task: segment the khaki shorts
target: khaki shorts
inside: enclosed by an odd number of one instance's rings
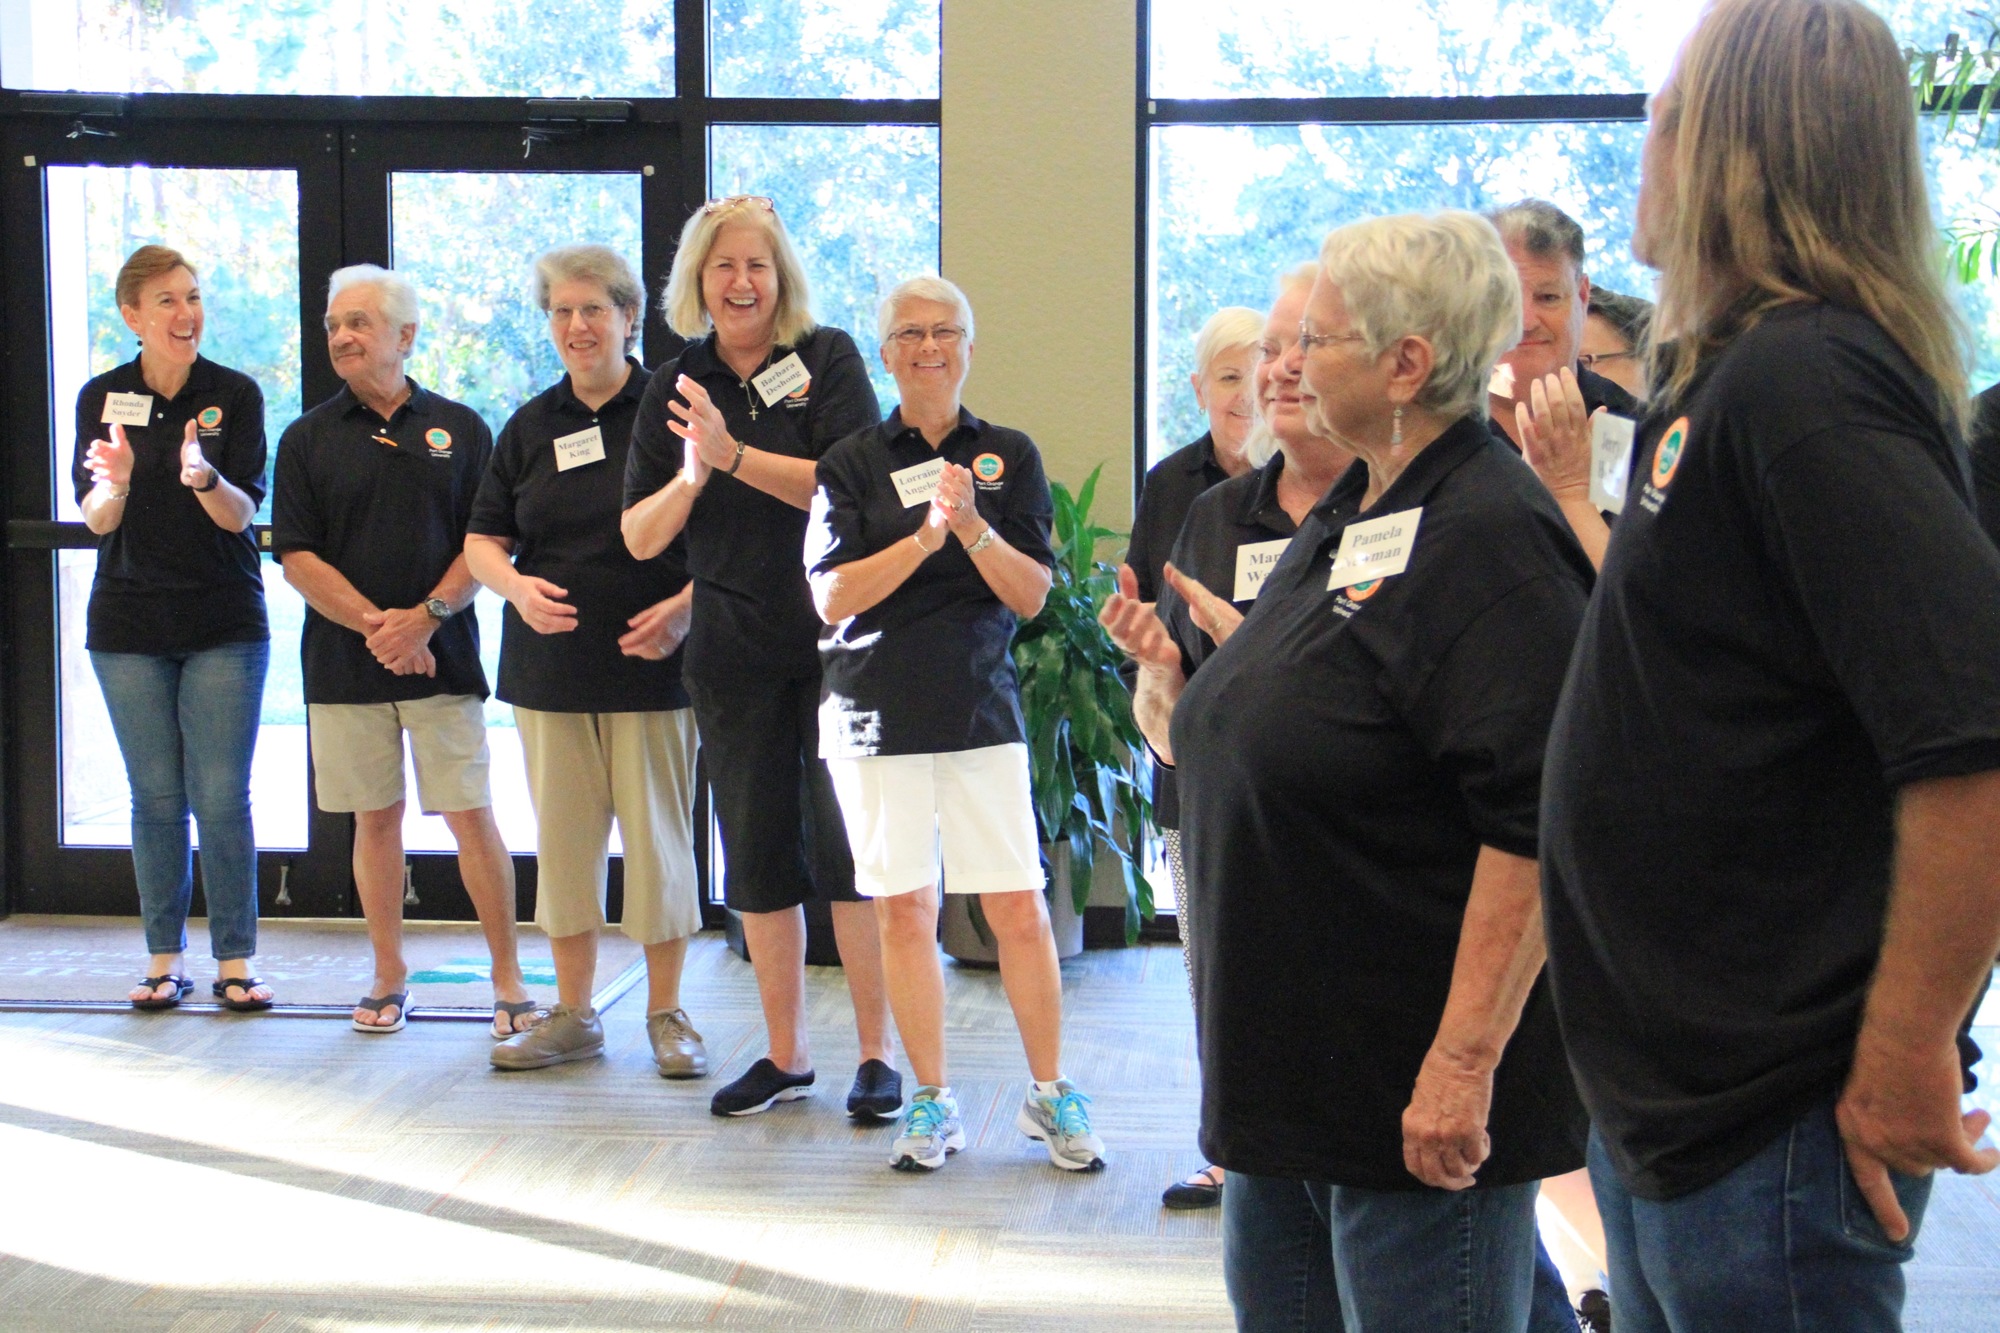
[[[328,812],[365,812],[386,809],[405,799],[403,733],[408,732],[422,812],[428,815],[490,807],[489,754],[481,699],[470,695],[444,695],[394,704],[308,704],[309,737],[319,809]]]
[[[538,829],[536,921],[552,939],[597,932],[606,922],[608,838],[615,817],[623,846],[623,933],[643,947],[689,936],[702,928],[692,824],[696,731],[692,709],[594,714],[547,712],[514,708]]]
[[[1014,743],[965,751],[917,755],[829,759],[825,761],[840,803],[854,859],[857,891],[867,897],[896,896],[938,883],[941,852],[946,893],[984,893],[1037,890],[1044,886],[1031,801],[1027,747]]]

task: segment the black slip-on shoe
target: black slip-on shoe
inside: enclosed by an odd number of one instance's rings
[[[716,1092],[711,1099],[711,1113],[718,1116],[746,1116],[768,1110],[774,1103],[811,1096],[815,1076],[813,1071],[796,1074],[785,1072],[767,1057],[758,1060],[739,1077]]]
[[[881,1060],[869,1059],[860,1064],[846,1100],[847,1114],[857,1119],[891,1120],[901,1114],[903,1108],[901,1076],[897,1070]]]

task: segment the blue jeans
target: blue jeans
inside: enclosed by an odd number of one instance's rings
[[[1848,1169],[1830,1101],[1814,1109],[1747,1162],[1708,1186],[1664,1203],[1635,1198],[1619,1181],[1595,1132],[1590,1143],[1589,1169],[1606,1230],[1611,1295],[1618,1333],[1807,1333],[1887,1333],[1900,1329],[1905,1287],[1901,1265],[1912,1256],[1932,1177],[1892,1176],[1897,1196],[1914,1230],[1900,1246],[1887,1241]]]
[[[267,640],[228,644],[199,652],[164,655],[91,652],[91,656],[126,769],[132,797],[132,853],[148,950],[152,954],[183,953],[193,884],[188,815],[199,820],[203,877],[213,955],[219,962],[252,957],[256,950],[257,907],[255,846],[250,803],[250,777],[269,653]]]
[[[1275,1333],[1322,1329],[1335,1333],[1397,1333],[1411,1329],[1467,1333],[1572,1333],[1577,1327],[1552,1266],[1540,1264],[1535,1208],[1538,1183],[1462,1191],[1382,1191],[1249,1175],[1231,1170],[1223,1196],[1224,1272],[1240,1333]],[[1560,1308],[1559,1321],[1544,1322],[1544,1311]],[[1555,1293],[1538,1290],[1553,1280]]]

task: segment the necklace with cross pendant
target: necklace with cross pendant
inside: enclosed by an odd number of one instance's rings
[[[744,390],[750,418],[753,422],[758,419],[758,412],[754,396],[750,392],[748,381],[739,381],[739,387]]]

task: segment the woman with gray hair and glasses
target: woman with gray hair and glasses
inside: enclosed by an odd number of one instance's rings
[[[1486,387],[1494,363],[1521,331],[1520,283],[1493,225],[1468,213],[1355,222],[1327,236],[1291,362],[1313,433],[1348,448],[1357,460],[1310,511],[1241,623],[1212,616],[1218,648],[1173,700],[1168,747],[1179,768],[1199,1001],[1204,1150],[1231,1173],[1223,1203],[1225,1276],[1242,1329],[1315,1327],[1528,1329],[1536,1265],[1535,1182],[1580,1164],[1585,1126],[1545,988],[1536,848],[1542,753],[1592,571],[1550,495],[1486,425]],[[1178,649],[1141,656],[1141,693],[1176,690]]]
[[[680,645],[688,630],[690,593],[680,546],[641,562],[628,553],[616,527],[633,427],[650,375],[634,358],[644,291],[625,259],[604,245],[571,245],[547,251],[533,265],[534,293],[566,372],[561,380],[518,410],[501,432],[470,517],[464,551],[473,576],[507,600],[497,693],[514,707],[538,828],[536,920],[549,936],[560,1002],[545,1020],[494,1049],[490,1060],[501,1069],[531,1069],[603,1055],[605,1036],[591,1000],[606,906],[609,835],[615,818],[623,848],[623,932],[644,950],[648,980],[647,1028],[658,1070],[664,1077],[697,1078],[709,1069],[703,1042],[681,1006],[679,990],[688,937],[702,927],[693,850],[695,725],[681,676]]]

